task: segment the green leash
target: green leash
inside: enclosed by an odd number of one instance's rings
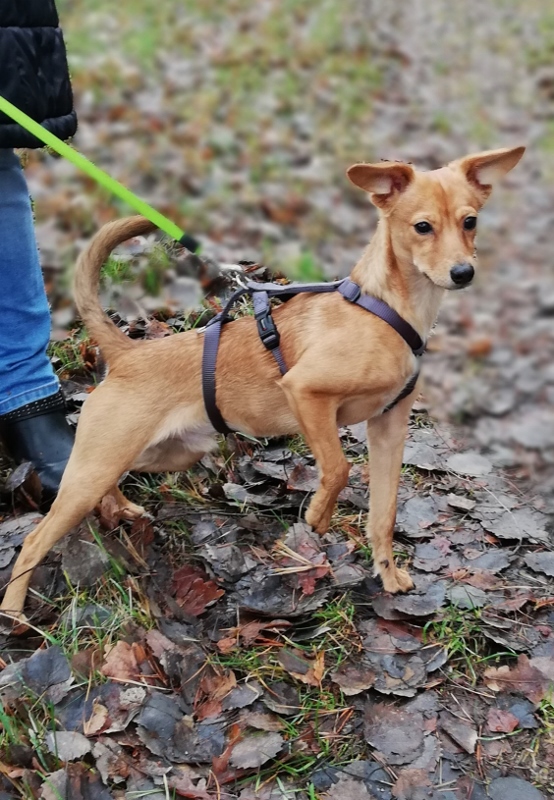
[[[177,225],[132,192],[115,179],[99,168],[84,156],[47,130],[10,102],[0,95],[0,110],[57,153],[68,160],[97,183],[122,200],[168,235],[193,252],[198,252],[199,244],[195,239],[182,231]]]

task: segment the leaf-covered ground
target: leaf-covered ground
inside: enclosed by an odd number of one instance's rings
[[[552,540],[554,437],[554,284],[549,244],[554,204],[552,142],[554,22],[546,2],[489,2],[404,4],[385,2],[232,2],[95,2],[60,2],[80,118],[76,147],[203,240],[205,251],[222,261],[257,260],[304,279],[347,274],[371,234],[375,219],[365,199],[346,185],[344,170],[353,161],[401,157],[428,169],[472,150],[523,142],[530,146],[524,160],[480,217],[478,286],[447,299],[423,366],[428,385],[413,414],[399,499],[396,554],[416,578],[416,590],[402,597],[385,596],[371,574],[371,552],[363,535],[368,473],[363,425],[340,431],[352,469],[329,533],[320,539],[302,523],[302,514],[317,479],[313,459],[300,439],[259,442],[231,437],[189,474],[126,478],[126,490],[153,518],[120,527],[109,507],[80,526],[35,573],[29,607],[34,628],[26,635],[1,639],[0,796],[82,799],[111,797],[372,800],[533,800],[551,796],[554,779],[554,557]],[[128,213],[67,164],[41,152],[29,154],[27,174],[36,205],[37,231],[54,308],[53,360],[63,381],[73,422],[102,369],[95,348],[75,324],[63,277],[87,239],[103,221]],[[160,250],[148,259],[129,301],[118,298],[118,281],[132,271],[128,248],[108,265],[113,282],[107,296],[135,337],[165,335],[198,322],[198,313],[182,314],[165,301],[170,294],[189,300],[192,285]],[[17,548],[39,516],[25,504],[21,489],[0,497],[0,585],[7,581]],[[136,322],[136,300],[155,315]]]

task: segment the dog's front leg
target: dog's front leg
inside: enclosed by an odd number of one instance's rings
[[[411,407],[419,391],[416,385],[415,391],[388,412],[369,420],[367,425],[369,445],[370,467],[370,507],[368,525],[368,534],[373,550],[375,574],[380,576],[385,590],[392,593],[407,591],[413,587],[413,582],[406,571],[396,567],[393,554],[393,537],[397,507],[397,497],[403,453]]]
[[[306,521],[319,533],[324,533],[328,530],[338,495],[347,484],[350,466],[343,453],[337,429],[337,412],[338,406],[336,397],[316,393],[287,384],[283,381],[281,385],[309,446],[316,460],[320,476],[320,484],[306,512]]]

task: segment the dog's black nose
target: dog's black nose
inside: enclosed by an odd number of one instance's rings
[[[475,271],[473,266],[468,263],[460,263],[462,264],[457,264],[451,268],[450,274],[453,282],[458,285],[465,285],[470,283],[474,276]]]

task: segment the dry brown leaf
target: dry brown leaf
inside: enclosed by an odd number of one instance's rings
[[[97,508],[102,526],[108,530],[112,530],[117,527],[121,519],[120,507],[115,498],[112,494],[107,494],[102,499],[98,505]]]
[[[72,668],[76,673],[88,678],[92,675],[95,670],[99,669],[102,662],[102,653],[100,649],[96,647],[91,647],[79,651],[72,656],[71,661]]]
[[[109,709],[96,699],[93,701],[92,714],[83,724],[83,732],[85,736],[92,736],[100,733],[103,729],[109,725]]]
[[[131,645],[123,641],[119,641],[108,649],[106,653],[104,663],[101,669],[102,674],[113,679],[121,681],[136,681],[140,679],[140,673],[134,649]]]
[[[367,665],[363,664],[357,665],[345,662],[335,672],[331,673],[331,680],[339,686],[345,696],[354,696],[370,688],[374,685],[376,676],[374,671]]]
[[[284,669],[295,678],[305,684],[315,686],[320,686],[325,670],[325,656],[324,651],[319,651],[314,658],[309,659],[304,656],[301,651],[284,648],[280,652],[277,657]]]
[[[498,668],[490,668],[484,671],[485,684],[493,691],[497,692],[504,691],[514,691],[523,695],[533,703],[539,703],[546,695],[550,686],[550,682],[546,676],[535,667],[531,665],[527,656],[520,655],[516,666],[512,668],[506,664]]]
[[[222,710],[221,702],[237,685],[235,674],[231,671],[225,674],[206,673],[203,675],[198,688],[198,700],[195,706],[195,711],[196,717],[200,720],[219,715]]]
[[[146,325],[145,334],[145,338],[150,340],[155,339],[164,338],[172,334],[172,330],[168,324],[156,319],[150,319]]]
[[[283,720],[277,716],[265,712],[247,711],[243,711],[239,718],[241,726],[246,727],[250,727],[269,732],[284,730],[285,724]]]
[[[493,732],[510,733],[516,729],[519,725],[519,720],[510,712],[493,707],[489,709],[487,717],[487,726],[489,731]]]
[[[197,616],[205,611],[206,607],[217,600],[225,594],[224,590],[219,588],[208,576],[203,570],[187,565],[175,571],[173,576],[172,589],[178,604],[189,616]]]
[[[396,781],[392,789],[392,795],[399,800],[409,800],[413,795],[414,789],[427,787],[431,785],[428,772],[424,769],[410,768],[406,768],[400,772]]]

